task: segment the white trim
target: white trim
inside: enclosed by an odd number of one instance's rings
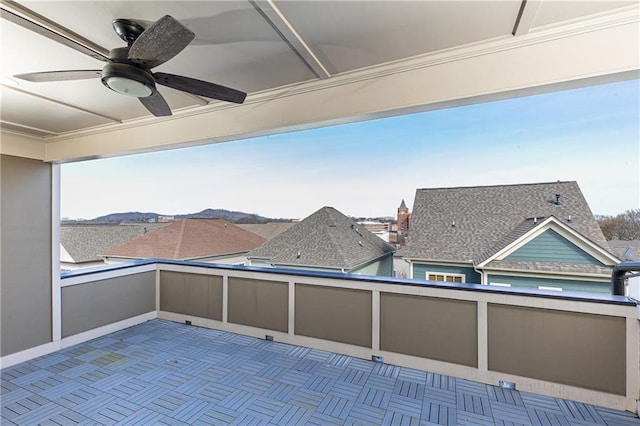
[[[7,368],[36,358],[45,355],[109,334],[157,318],[157,312],[153,311],[148,313],[140,315],[90,330],[52,342],[2,357],[0,359],[0,369]]]
[[[380,350],[380,331],[381,327],[380,308],[380,291],[373,290],[371,291],[372,299],[372,351],[376,352]]]
[[[539,236],[550,229],[554,230],[564,238],[602,263],[607,266],[613,266],[621,261],[599,246],[589,240],[570,227],[566,225],[553,216],[550,216],[537,226],[521,236],[510,244],[506,246],[490,257],[476,266],[479,268],[483,268],[490,262],[494,260],[502,260]]]
[[[288,283],[288,335],[293,337],[295,333],[295,281],[290,280]],[[226,297],[223,296],[223,300],[226,300]]]
[[[61,172],[59,164],[52,164],[51,169],[51,225],[52,229],[51,242],[51,272],[52,298],[51,302],[52,312],[52,338],[53,342],[61,340],[62,336],[62,319],[61,296],[60,259],[61,248],[60,239],[60,193],[61,187],[60,182]]]
[[[150,264],[126,267],[113,270],[97,271],[94,273],[89,273],[77,276],[64,277],[61,281],[61,287],[65,287],[75,285],[89,283],[106,279],[110,279],[142,273],[157,270],[157,264],[153,263]]]
[[[512,284],[508,283],[493,282],[489,282],[488,285],[492,286],[503,287],[507,288],[512,287]]]
[[[564,290],[563,289],[562,287],[542,286],[539,285],[537,288],[539,289],[537,290],[550,291],[556,291],[560,292]]]

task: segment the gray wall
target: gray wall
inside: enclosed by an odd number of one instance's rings
[[[170,312],[178,313],[221,321],[222,317],[222,308],[223,280],[222,276],[207,275],[176,272],[160,271],[160,310]]]
[[[146,313],[155,311],[155,270],[136,274],[65,287],[61,289],[62,319],[62,337],[66,337]]]
[[[229,277],[228,282],[228,322],[233,323],[285,332],[288,332],[288,283],[272,281]]]
[[[0,218],[0,310],[1,328],[0,353],[3,356],[50,342],[52,338],[52,282],[51,278],[52,258],[52,218],[51,165],[35,160],[4,155],[0,155],[0,191],[1,195]]]

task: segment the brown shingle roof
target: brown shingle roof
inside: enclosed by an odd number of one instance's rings
[[[350,269],[381,257],[393,251],[393,247],[340,212],[332,207],[323,207],[294,226],[247,254],[248,258],[266,258],[275,263],[295,265],[302,265]]]
[[[248,231],[252,232],[269,240],[271,239],[295,225],[295,223],[291,222],[271,222],[263,224],[238,224],[238,226]]]
[[[182,219],[172,223],[156,232],[143,236],[103,253],[106,256],[143,258],[187,259],[246,252],[264,243],[266,239],[221,219]]]
[[[509,185],[424,189],[417,189],[412,215],[412,223],[407,246],[398,254],[416,259],[443,260],[462,262],[477,261],[487,258],[487,253],[494,253],[514,239],[514,235],[520,235],[532,228],[533,222],[526,219],[554,216],[599,246],[608,249],[606,241],[576,181],[562,182]],[[560,203],[556,205],[556,194],[560,195]]]

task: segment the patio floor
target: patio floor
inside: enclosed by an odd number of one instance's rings
[[[213,424],[345,424],[426,425],[430,424],[531,425],[640,425],[640,420],[632,414],[561,399],[510,390],[426,372],[363,360],[347,356],[160,320],[154,320],[6,369],[2,371],[1,415],[3,425],[136,424],[204,425]]]

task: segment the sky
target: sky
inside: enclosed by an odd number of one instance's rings
[[[640,207],[640,79],[623,82],[342,125],[210,145],[66,164],[61,166],[61,218],[88,219],[115,212],[138,211],[171,215],[197,212],[207,208],[219,208],[253,213],[272,218],[304,218],[324,206],[332,206],[347,215],[358,217],[394,216],[402,199],[411,209],[416,188],[429,188],[545,182],[576,180],[594,214],[613,215]]]

